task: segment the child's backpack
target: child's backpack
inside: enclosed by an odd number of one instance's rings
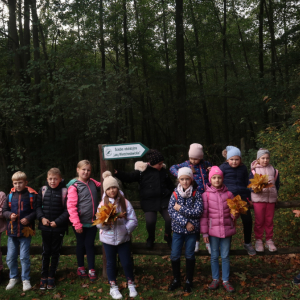
[[[194,190],[192,194],[193,199],[192,203],[194,204],[195,200],[195,197],[197,190]],[[177,202],[178,199],[178,196],[176,192],[174,190],[173,194]]]
[[[33,208],[33,193],[29,193],[30,201],[30,206],[32,210]],[[13,195],[13,191],[12,193],[11,191],[8,197],[9,202],[8,205],[9,203],[9,208],[11,208],[11,203]]]

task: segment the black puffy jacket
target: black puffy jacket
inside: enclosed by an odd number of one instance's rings
[[[66,203],[66,199],[62,199],[62,188],[66,188],[64,181],[62,181],[54,190],[47,184],[47,188],[45,192],[44,197],[42,197],[42,192],[43,188],[41,188],[38,194],[37,198],[36,211],[37,219],[39,220],[39,224],[38,228],[41,230],[58,232],[62,232],[66,231],[68,227],[68,223],[69,215],[67,209]],[[47,218],[50,222],[54,221],[56,223],[57,227],[54,228],[50,226],[44,226],[42,223],[42,218]]]
[[[114,175],[119,179],[124,182],[138,182],[140,186],[140,199],[141,207],[144,212],[159,211],[163,208],[168,208],[169,201],[172,193],[174,190],[174,186],[168,174],[167,170],[163,167],[160,171],[150,166],[146,163],[138,161],[135,165],[135,171],[130,173],[119,171]]]

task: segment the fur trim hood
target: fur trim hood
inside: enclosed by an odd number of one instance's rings
[[[152,167],[152,166],[145,162],[141,161],[137,161],[135,164],[134,169],[140,171],[140,172],[144,172],[147,168],[148,166],[151,167]],[[163,163],[163,168],[167,169],[166,168],[166,165],[164,164]]]

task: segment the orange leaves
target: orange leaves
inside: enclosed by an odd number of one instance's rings
[[[110,222],[114,222],[118,217],[120,214],[121,213],[117,213],[116,208],[117,210],[117,206],[114,204],[109,203],[104,205],[99,208],[98,207],[98,211],[95,216],[96,216],[96,220],[93,223],[93,225],[101,224],[105,224]]]
[[[242,198],[238,195],[231,199],[227,199],[227,204],[230,209],[230,213],[234,216],[238,214],[246,214],[247,210],[248,210],[247,203],[241,199]]]
[[[268,175],[261,175],[256,173],[253,179],[250,179],[250,183],[251,182],[247,187],[252,189],[254,193],[258,193],[262,191],[264,187],[265,188],[269,188],[273,186],[273,184],[269,183],[268,179]]]
[[[10,221],[11,227],[11,234],[14,234],[13,227],[13,221]]]
[[[28,226],[27,226],[23,228],[22,232],[25,237],[33,236],[35,235],[35,231],[33,230]]]

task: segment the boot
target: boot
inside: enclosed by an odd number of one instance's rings
[[[167,243],[170,249],[172,249],[172,238],[171,234],[166,234],[165,232],[164,239]]]
[[[168,289],[170,291],[172,291],[181,286],[180,273],[180,259],[179,259],[175,261],[171,261],[172,263],[172,267],[174,279],[173,280],[169,286]]]
[[[184,289],[184,292],[189,293],[193,292],[192,291],[193,283],[193,279],[195,264],[195,260],[190,259],[186,259],[186,281]]]

